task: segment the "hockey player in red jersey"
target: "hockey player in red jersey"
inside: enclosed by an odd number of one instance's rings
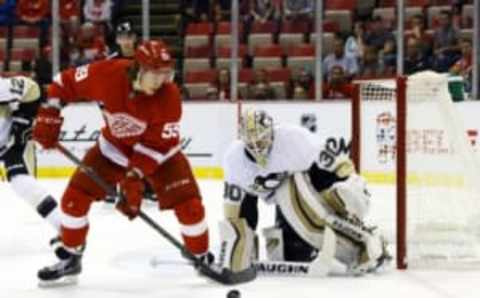
[[[92,168],[104,179],[113,186],[118,183],[125,199],[117,205],[118,209],[131,219],[136,217],[140,209],[144,187],[142,179],[146,178],[156,193],[160,209],[173,209],[180,224],[182,237],[188,250],[203,259],[210,259],[208,252],[208,228],[198,186],[194,178],[188,160],[181,151],[171,155],[172,150],[178,150],[179,137],[179,126],[182,110],[179,88],[171,81],[173,61],[164,43],[158,40],[145,41],[137,47],[134,61],[121,59],[102,61],[63,71],[48,88],[48,100],[39,110],[33,133],[34,139],[45,148],[54,148],[57,143],[63,118],[59,115],[62,107],[70,103],[85,101],[96,101],[102,105],[106,125],[102,128],[102,132],[96,145],[88,151],[83,160],[84,164]],[[87,217],[90,206],[94,201],[103,199],[107,193],[81,170],[77,169],[73,175],[62,198],[61,205],[64,215],[62,219],[61,236],[64,248],[63,254],[57,254],[60,260],[58,264],[40,270],[38,276],[41,282],[62,281],[76,277],[81,271],[81,257],[89,226]]]

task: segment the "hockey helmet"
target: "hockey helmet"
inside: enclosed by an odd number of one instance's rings
[[[135,60],[141,68],[145,69],[154,70],[162,68],[171,68],[173,65],[173,61],[171,56],[164,42],[160,40],[149,40],[141,43],[137,48],[135,52]]]
[[[133,25],[131,21],[130,20],[126,20],[124,21],[119,23],[116,27],[116,33],[117,37],[119,36],[128,35],[126,36],[134,35],[136,34],[134,30],[133,29]]]
[[[266,166],[268,159],[267,159],[272,147],[274,134],[273,121],[272,117],[262,110],[255,110],[247,109],[242,115],[240,120],[239,131],[240,139],[244,142],[247,152],[252,155],[258,165],[262,167]]]

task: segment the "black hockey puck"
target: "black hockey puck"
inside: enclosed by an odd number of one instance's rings
[[[236,289],[229,291],[227,294],[227,298],[241,298],[240,292],[237,290]]]

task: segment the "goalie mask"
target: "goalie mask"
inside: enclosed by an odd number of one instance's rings
[[[269,154],[273,143],[273,120],[267,113],[263,111],[248,110],[242,114],[240,121],[239,136],[244,143],[247,151],[252,155],[258,165],[262,167],[265,167],[267,163]]]

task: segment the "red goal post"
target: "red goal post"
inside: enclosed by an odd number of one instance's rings
[[[480,259],[479,230],[478,235],[474,235],[480,219],[479,212],[471,209],[480,208],[480,189],[475,181],[476,175],[480,176],[480,164],[468,141],[461,119],[452,102],[448,89],[448,78],[444,75],[431,72],[423,72],[416,75],[385,80],[368,80],[355,82],[354,95],[352,99],[352,158],[360,172],[374,170],[392,174],[395,192],[395,214],[391,219],[395,224],[395,236],[391,236],[391,241],[396,242],[396,254],[397,268],[404,269],[411,264],[434,266],[459,263],[469,267]],[[376,126],[365,124],[371,120],[372,113],[376,115]],[[371,155],[374,145],[377,153],[375,157]],[[371,116],[368,120],[364,117],[365,113]],[[365,130],[375,127],[375,132]],[[432,142],[441,149],[433,148]]]

